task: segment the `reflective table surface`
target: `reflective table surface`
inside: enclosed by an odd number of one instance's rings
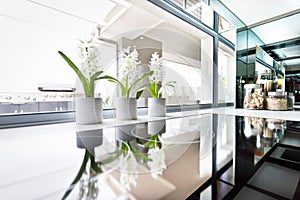
[[[183,117],[110,127],[98,129],[79,129],[70,124],[64,125],[41,126],[37,128],[21,128],[10,132],[1,131],[0,140],[1,163],[0,168],[0,199],[7,199],[248,199],[295,199],[299,196],[300,160],[300,123],[291,121],[217,114],[204,114],[192,116]],[[280,186],[276,185],[275,179],[281,179]],[[285,178],[274,176],[273,174],[283,174]]]

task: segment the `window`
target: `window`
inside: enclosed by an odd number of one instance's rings
[[[77,38],[93,31],[98,24],[105,23],[97,19],[101,19],[108,14],[110,10],[119,6],[111,1],[103,1],[99,2],[92,0],[85,1],[83,6],[80,2],[70,4],[71,1],[67,0],[60,2],[32,1],[20,1],[12,0],[12,1],[0,3],[1,8],[0,13],[1,28],[0,39],[1,45],[0,49],[1,57],[0,90],[0,114],[12,114],[44,112],[63,112],[73,110],[72,102],[74,94],[71,89],[75,87],[76,75],[72,70],[59,55],[56,51],[60,50],[67,54],[76,63],[78,63],[76,42]],[[38,90],[38,87],[50,88],[57,92],[42,92]],[[117,48],[112,46],[108,47],[110,44],[106,44],[101,46],[105,49],[104,53],[110,48]],[[107,55],[103,54],[102,59],[107,58]]]
[[[175,4],[177,6],[183,9],[197,19],[198,19],[212,29],[213,29],[213,20],[214,18],[213,11],[204,1],[200,0],[188,0],[184,1],[180,0],[171,0],[171,2]]]
[[[219,22],[218,26],[219,25],[218,29],[220,34],[231,42],[235,45],[236,43],[236,30],[235,26],[230,23],[225,19],[223,17],[219,16]]]
[[[230,103],[235,102],[235,96],[236,74],[236,66],[235,51],[227,47],[223,44],[219,42],[218,57],[218,102],[221,103]]]
[[[77,53],[76,40],[80,37],[95,32],[96,27],[100,27],[99,46],[101,52],[101,61],[104,67],[104,73],[117,77],[118,70],[117,61],[119,51],[128,46],[136,46],[145,70],[150,60],[151,54],[156,51],[162,56],[166,66],[166,81],[176,81],[174,95],[165,93],[168,105],[205,104],[213,104],[213,36],[210,35],[213,27],[213,11],[203,1],[175,1],[175,5],[181,5],[185,2],[186,13],[191,20],[191,15],[207,25],[210,29],[200,23],[204,28],[205,32],[189,24],[168,12],[164,11],[148,1],[144,1],[135,5],[123,0],[114,1],[110,0],[87,0],[84,4],[74,1],[70,7],[71,0],[65,0],[58,2],[42,0],[38,1],[14,0],[9,3],[0,3],[0,19],[2,27],[0,52],[2,56],[2,69],[5,73],[0,73],[0,115],[19,115],[25,113],[38,113],[53,112],[57,113],[73,111],[73,97],[83,94],[79,81],[76,75],[63,59],[59,55],[57,51],[62,51],[78,65],[79,61]],[[220,45],[220,52],[219,61],[220,67],[219,72],[220,78],[219,83],[222,88],[219,92],[224,94],[219,95],[219,102],[232,102],[234,91],[234,75],[230,69],[235,67],[233,60],[235,54],[224,46]],[[114,108],[114,97],[118,95],[117,86],[109,82],[100,80],[97,84],[96,91],[103,99],[105,103],[104,108],[109,109]],[[142,107],[146,106],[145,99],[150,95],[145,92],[138,105]],[[51,88],[51,91],[40,91],[38,87]],[[14,6],[18,2],[18,9]]]

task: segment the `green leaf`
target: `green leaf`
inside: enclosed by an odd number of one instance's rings
[[[125,85],[126,96],[122,96],[128,98],[129,98],[130,94],[130,92],[129,94],[130,90],[128,90],[128,83],[129,79],[128,81],[128,76],[126,76]]]
[[[120,150],[119,152],[118,150],[115,156],[111,156],[101,161],[102,164],[107,164],[112,162],[118,158],[120,157],[120,156],[123,152],[123,150]]]
[[[158,83],[156,82],[152,82],[150,83],[151,87],[148,87],[146,88],[149,92],[152,98],[160,98],[161,96],[160,91],[162,90],[160,89],[159,88]]]
[[[128,143],[128,144],[130,148],[136,157],[145,161],[151,161],[153,160],[149,158],[145,155],[139,151],[129,142]]]
[[[113,77],[108,75],[104,75],[104,76],[97,78],[97,80],[100,79],[106,79],[111,82],[113,82],[119,84],[121,90],[122,96],[122,97],[126,97],[123,95],[126,95],[126,89],[124,85],[117,79]]]
[[[136,96],[136,100],[137,98],[138,100],[144,91],[144,89],[139,89],[141,90],[137,91]]]
[[[142,142],[140,138],[136,138],[136,142],[139,144],[142,144]]]
[[[170,81],[166,83],[165,86],[175,87],[176,81]]]
[[[103,73],[103,71],[100,71],[96,72],[91,76],[90,80],[97,81],[95,80],[100,80],[101,78],[102,77],[98,77]]]
[[[151,75],[155,72],[151,71],[147,73],[146,73],[141,77],[136,80],[129,88],[127,92],[127,94],[130,94],[131,89],[137,84],[145,78],[151,76],[153,76]]]
[[[154,161],[150,158],[149,158],[143,154],[139,152],[138,153],[134,153],[136,157],[144,161]]]
[[[91,163],[91,167],[95,172],[99,174],[103,172],[101,168],[98,163],[96,163],[94,158],[91,154],[90,159]]]
[[[78,76],[83,86],[84,90],[86,96],[90,96],[89,89],[89,81],[82,73],[76,65],[66,56],[63,52],[59,51],[58,52],[62,57],[69,65],[75,72]]]
[[[104,71],[99,71],[97,72],[96,72],[90,77],[88,89],[89,96],[86,97],[92,97],[94,96],[95,82],[97,80],[101,80],[97,78],[101,78],[99,77],[103,72]]]
[[[148,141],[144,144],[144,147],[150,148],[155,146],[154,145],[153,141]]]
[[[153,83],[154,87],[154,92],[157,99],[158,97],[158,83],[156,82]]]
[[[148,87],[146,87],[146,89],[150,94],[152,98],[155,98],[155,94],[152,88]]]
[[[154,134],[156,135],[152,135],[149,139],[144,145],[145,147],[149,148],[153,148],[158,146],[159,138],[159,134]]]

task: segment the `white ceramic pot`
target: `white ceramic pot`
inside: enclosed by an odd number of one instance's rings
[[[93,98],[77,97],[79,98],[75,98],[75,119],[77,124],[95,124],[100,123],[104,120],[103,119],[102,98]]]
[[[137,138],[141,138],[146,139],[144,138],[149,138],[148,129],[148,123],[139,123],[138,125],[137,123],[135,129],[132,130],[132,135],[136,136]]]
[[[123,120],[132,120],[137,119],[137,99],[135,98],[117,98],[116,101],[116,119]]]
[[[131,124],[127,125],[124,125],[116,127],[116,138],[121,141],[131,141],[136,139],[136,138],[132,133],[132,131],[136,128],[136,124]]]
[[[159,121],[154,121],[148,122],[148,134],[150,135],[161,134],[166,132],[166,120],[157,120]]]
[[[94,155],[94,149],[102,144],[103,140],[103,129],[97,129],[95,130],[90,130],[82,131],[78,131],[76,134],[77,147],[86,149],[91,153]]]
[[[166,98],[148,98],[148,116],[153,117],[164,117],[166,114]]]

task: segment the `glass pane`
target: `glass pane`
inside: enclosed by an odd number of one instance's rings
[[[186,11],[188,12],[205,24],[211,28],[213,28],[213,20],[214,18],[213,11],[210,6],[207,5],[207,4],[200,0],[187,0],[186,3]]]
[[[212,8],[215,11],[223,17],[229,22],[233,24],[236,28],[241,28],[247,26],[239,19],[226,7],[224,5],[221,1],[217,0],[209,0],[210,4],[209,4]]]
[[[236,65],[235,52],[231,49],[227,47],[223,44],[219,42],[218,57],[218,101],[219,103],[223,103],[234,102],[235,100],[235,90],[236,70]]]
[[[235,45],[236,43],[236,30],[235,26],[230,23],[222,17],[220,15],[219,17],[219,33],[230,41]]]
[[[247,49],[247,43],[248,31],[246,30],[242,31],[239,31],[237,34],[237,42],[236,49],[238,50],[242,50]]]
[[[181,8],[183,8],[183,0],[168,0]]]
[[[300,14],[298,13],[285,18],[261,25],[251,29],[265,44],[270,44],[275,43],[279,41],[283,41],[296,38],[299,37],[299,29],[297,29],[299,22],[300,18]],[[279,31],[280,29],[280,34],[278,33]]]
[[[212,130],[212,116],[210,115],[203,115],[205,116],[201,117],[200,124],[198,129],[202,131],[200,131],[200,136],[199,155],[199,165],[200,177],[204,179],[203,183],[213,175],[212,172],[213,155],[213,151],[212,151],[215,144],[213,143],[215,135],[214,134]]]
[[[201,10],[202,12],[201,5],[201,0],[187,0],[186,3],[186,10],[192,14],[194,16],[199,19],[201,19],[201,14],[202,16]]]
[[[255,48],[257,44],[259,46],[260,46],[264,44],[260,38],[250,29],[249,31],[248,29],[248,49],[253,48]]]

